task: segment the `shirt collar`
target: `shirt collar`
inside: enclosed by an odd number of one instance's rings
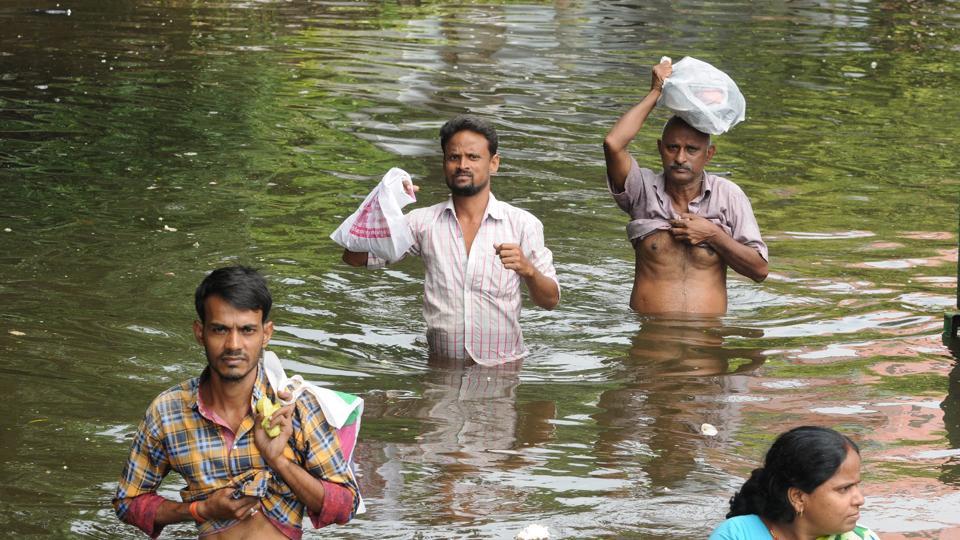
[[[701,198],[705,197],[712,192],[715,183],[716,177],[708,173],[704,169],[703,176],[703,181],[701,187]]]
[[[188,404],[191,409],[198,410],[200,405],[200,386],[210,378],[210,367],[206,366],[199,377],[192,379],[192,386],[189,390]],[[269,385],[264,372],[262,358],[257,367],[258,372],[256,381],[253,388],[251,406],[253,406],[267,391]]]
[[[489,197],[482,221],[485,221],[487,217],[489,217],[499,221],[504,219],[504,212],[503,203],[502,203],[496,199],[492,192],[489,192]],[[455,208],[452,201],[452,197],[450,195],[444,205],[444,211],[449,211],[454,216],[456,216]]]

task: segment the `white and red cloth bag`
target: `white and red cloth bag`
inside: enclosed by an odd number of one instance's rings
[[[365,199],[358,209],[341,224],[329,238],[348,250],[358,252],[368,252],[389,262],[394,262],[402,258],[407,251],[413,244],[413,239],[402,211],[403,207],[416,201],[415,195],[404,184],[413,185],[409,173],[399,168],[391,168],[383,177],[381,181]]]

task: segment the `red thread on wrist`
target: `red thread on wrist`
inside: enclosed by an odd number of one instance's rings
[[[207,520],[199,513],[198,506],[200,501],[193,501],[189,506],[189,511],[191,515],[197,524],[202,524]]]

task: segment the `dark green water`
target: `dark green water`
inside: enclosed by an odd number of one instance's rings
[[[365,396],[367,404],[359,459],[368,511],[346,528],[307,532],[310,538],[511,538],[530,522],[549,526],[555,538],[700,538],[722,518],[727,499],[759,459],[775,433],[803,422],[833,426],[853,436],[863,447],[866,500],[862,521],[889,538],[945,538],[960,532],[960,373],[939,339],[942,317],[956,302],[957,221],[960,9],[955,2],[633,2],[563,1],[534,3],[84,1],[51,3],[0,0],[0,391],[0,529],[13,537],[136,538],[136,530],[118,523],[108,505],[134,429],[149,401],[163,389],[200,372],[204,360],[191,335],[193,289],[207,270],[237,261],[258,266],[268,275],[276,299],[274,347],[291,372]],[[562,304],[554,313],[526,308],[523,323],[531,354],[516,374],[454,370],[427,365],[421,310],[422,269],[416,260],[376,274],[344,267],[328,235],[392,165],[410,170],[422,187],[420,205],[444,198],[436,133],[444,120],[465,110],[494,119],[501,132],[502,167],[493,184],[497,196],[533,212],[543,221],[563,287]],[[721,67],[737,80],[748,101],[747,121],[719,139],[712,170],[730,177],[748,192],[771,251],[771,276],[763,285],[731,278],[731,313],[720,324],[639,320],[627,308],[634,257],[623,232],[626,220],[604,190],[601,139],[617,117],[646,92],[650,65],[664,55],[698,57]],[[656,166],[654,127],[632,145],[642,165]],[[698,434],[704,421],[719,428],[716,438]],[[164,494],[176,497],[173,477]],[[191,535],[185,526],[167,537]]]

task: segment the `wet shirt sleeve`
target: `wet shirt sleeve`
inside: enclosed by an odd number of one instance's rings
[[[624,184],[624,190],[618,192],[608,176],[607,180],[609,190],[619,208],[628,214],[630,218],[626,228],[629,241],[644,238],[656,231],[670,228],[669,220],[675,217],[669,206],[669,202],[663,203],[657,193],[657,187],[663,180],[650,169],[641,169],[635,159],[631,156],[631,166]]]
[[[315,399],[302,399],[297,401],[301,420],[300,429],[296,430],[297,447],[303,457],[303,467],[313,476],[323,483],[324,491],[324,504],[320,513],[307,512],[315,528],[323,527],[332,523],[343,524],[352,519],[359,503],[359,489],[348,463],[341,450],[339,439],[334,428],[327,423],[319,404]]]
[[[131,446],[129,457],[121,475],[115,496],[112,502],[116,513],[120,520],[137,527],[152,538],[159,536],[163,526],[155,526],[155,517],[158,508],[165,499],[155,493],[163,479],[170,470],[170,465],[162,444],[161,425],[157,409],[151,405],[140,425]]]
[[[542,222],[531,215],[531,218],[524,223],[522,248],[526,257],[540,273],[553,280],[558,285],[558,294],[560,290],[558,278],[553,262],[552,251],[545,246]]]
[[[751,203],[744,192],[737,186],[733,185],[728,206],[732,218],[729,223],[731,237],[739,243],[749,246],[756,250],[764,260],[769,262],[768,249],[761,236],[758,224],[753,212]]]
[[[618,191],[608,174],[607,179],[608,188],[619,208],[631,216],[631,218],[636,218],[635,209],[643,209],[645,204],[645,199],[643,179],[641,170],[635,158],[631,157],[631,165],[622,191]]]

